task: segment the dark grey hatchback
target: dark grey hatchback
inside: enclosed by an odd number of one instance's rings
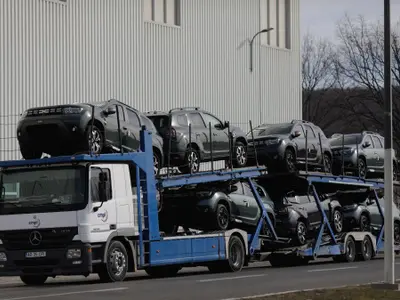
[[[109,152],[121,151],[120,144],[124,151],[137,151],[140,145],[140,134],[141,126],[145,125],[152,132],[155,169],[159,171],[163,163],[163,141],[153,124],[147,117],[128,105],[116,100],[109,100],[95,103],[77,103],[69,105],[62,105],[32,108],[25,111],[17,126],[17,136],[22,156],[26,159],[40,158],[45,153],[53,156],[58,155],[69,155],[90,150],[94,154]],[[120,123],[118,127],[117,113],[119,117]],[[92,112],[95,113],[92,119]]]

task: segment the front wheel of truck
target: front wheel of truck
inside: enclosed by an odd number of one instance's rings
[[[98,273],[99,277],[102,282],[116,282],[124,280],[128,271],[128,258],[127,251],[125,247],[121,242],[117,241],[112,241],[107,251],[107,256],[106,254],[107,259],[106,263],[102,265],[102,266]]]
[[[48,276],[42,275],[24,275],[20,276],[20,278],[23,283],[30,286],[36,286],[43,285],[47,280]]]

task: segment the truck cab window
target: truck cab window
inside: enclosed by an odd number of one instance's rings
[[[101,172],[103,172],[107,173],[107,176],[108,180],[106,184],[106,190],[107,200],[108,200],[112,199],[111,178],[111,174],[109,169],[107,168],[97,168],[97,167],[91,169],[90,184],[90,188],[92,201],[93,203],[100,202],[99,187],[99,181],[100,183],[99,176]]]

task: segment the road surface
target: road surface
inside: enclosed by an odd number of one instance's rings
[[[238,273],[218,274],[209,274],[205,268],[197,268],[183,269],[178,277],[161,279],[151,279],[143,273],[139,272],[128,278],[125,282],[106,284],[98,283],[96,275],[88,278],[74,277],[64,277],[50,280],[44,287],[27,287],[20,283],[18,278],[0,278],[0,300],[58,299],[63,300],[71,299],[76,300],[108,300],[113,298],[121,300],[166,300],[202,300],[206,299],[213,300],[222,300],[255,295],[281,292],[293,290],[330,287],[377,282],[383,280],[383,259],[375,259],[368,262],[345,263],[341,264],[334,263],[330,260],[316,263],[311,263],[307,266],[284,268],[272,268],[266,263],[254,264]],[[396,263],[396,273],[400,272],[400,258]]]

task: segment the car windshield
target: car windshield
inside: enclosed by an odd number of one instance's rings
[[[341,146],[342,144],[347,145],[352,145],[361,143],[362,139],[362,135],[360,134],[351,134],[347,135],[341,136],[331,139],[330,143],[332,147],[333,146]],[[343,141],[343,136],[344,138],[344,144]]]
[[[269,125],[263,125],[259,126],[254,129],[253,130],[254,137],[272,135],[288,135],[290,134],[293,127],[293,124],[271,124]],[[251,136],[251,132],[249,132],[247,136]]]
[[[98,107],[102,107],[108,104],[110,102],[108,101],[99,101],[101,102],[96,102],[84,103],[87,104],[92,105]],[[81,104],[79,103],[74,103],[77,104]]]
[[[85,195],[86,187],[85,182],[86,174],[84,166],[75,166],[72,167],[42,168],[5,171],[1,171],[2,191],[0,201],[0,215],[60,211],[83,209],[85,206]]]

